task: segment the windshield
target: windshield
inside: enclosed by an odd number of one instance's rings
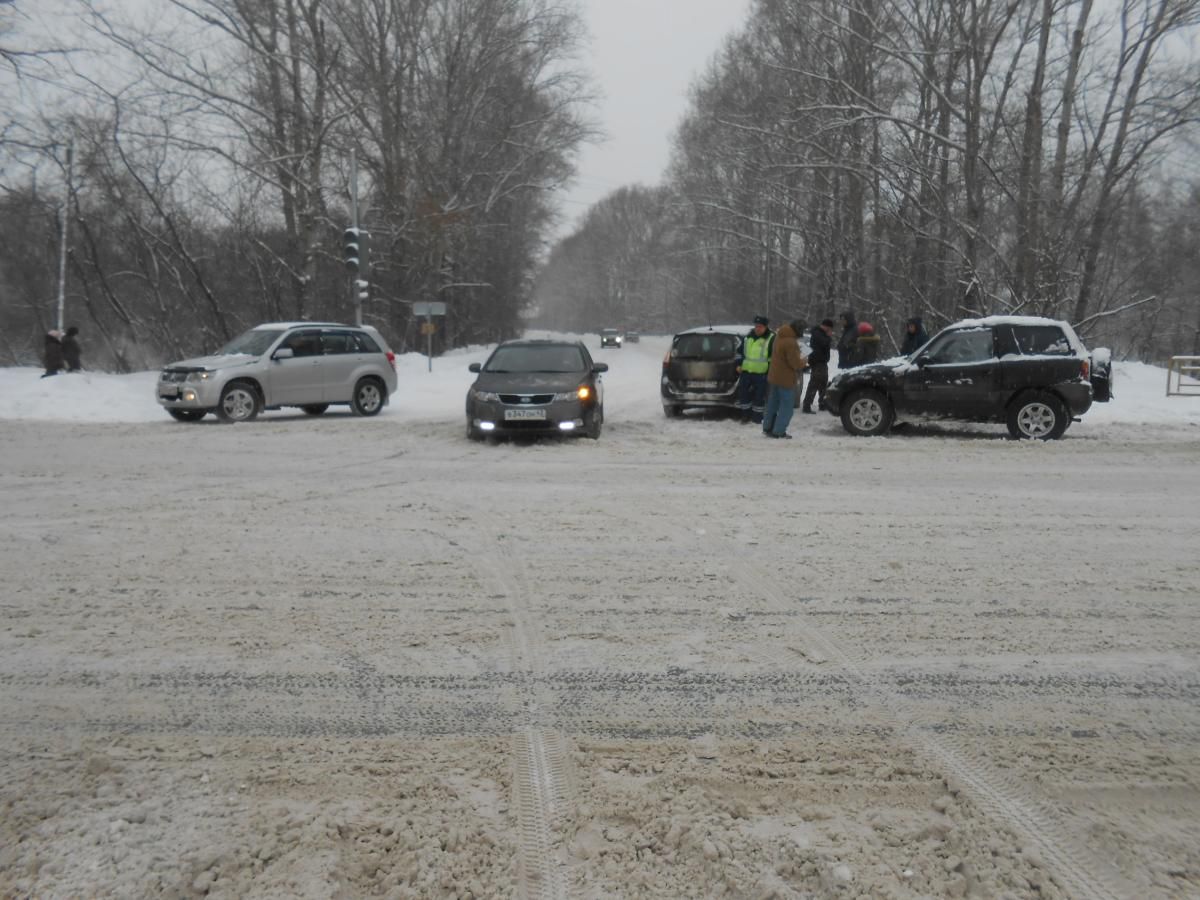
[[[485,366],[483,371],[495,373],[568,373],[585,371],[586,366],[579,348],[571,345],[511,345],[498,347]]]
[[[219,351],[218,355],[250,355],[255,356],[262,355],[283,332],[279,330],[250,330],[227,344]]]
[[[672,358],[711,361],[727,360],[735,357],[739,339],[732,335],[717,333],[680,334],[675,340],[671,353]]]

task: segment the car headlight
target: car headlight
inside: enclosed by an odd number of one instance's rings
[[[473,388],[472,392],[475,399],[482,402],[499,402],[499,395],[494,392],[474,390]]]
[[[215,377],[216,372],[205,371],[188,373],[186,380],[187,382],[196,383],[207,381]]]
[[[572,391],[557,393],[553,396],[555,401],[587,400],[591,398],[592,394],[591,388],[587,385],[583,385]]]

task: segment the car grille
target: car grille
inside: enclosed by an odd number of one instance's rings
[[[166,383],[182,383],[187,379],[188,372],[183,370],[174,370],[166,369],[161,372],[160,381]]]
[[[518,394],[500,394],[499,396],[502,403],[509,405],[525,406],[532,405],[545,405],[551,403],[553,399],[554,394],[534,394],[530,395]]]
[[[557,427],[554,421],[538,419],[540,420],[526,420],[506,421],[502,423],[504,430],[523,431],[532,431],[553,429]]]

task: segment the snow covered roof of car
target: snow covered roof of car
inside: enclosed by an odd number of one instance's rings
[[[1070,324],[1063,320],[1057,320],[1046,317],[1028,316],[999,315],[975,319],[966,319],[955,322],[946,327],[952,329],[976,327],[1015,326],[1037,326],[1041,327],[1052,326],[1059,327],[1067,337],[1069,344],[1076,353],[1083,355],[1087,354],[1086,349]]]
[[[287,329],[297,327],[329,327],[348,328],[359,327],[341,323],[329,322],[293,321],[287,322],[278,322],[264,323],[256,326],[251,330],[274,329]]]
[[[703,333],[719,333],[735,335],[744,335],[754,327],[748,324],[743,325],[711,325],[701,326],[686,330],[677,333],[677,335]]]
[[[1005,315],[992,316],[974,319],[966,319],[954,322],[949,327],[973,327],[1003,325],[1042,326],[1051,325],[1057,325],[1071,328],[1067,322],[1046,317]]]

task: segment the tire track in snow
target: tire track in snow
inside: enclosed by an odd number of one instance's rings
[[[513,624],[506,636],[518,681],[519,718],[522,724],[513,738],[513,807],[517,812],[520,835],[520,857],[518,861],[518,894],[527,900],[561,900],[570,896],[563,846],[572,806],[571,776],[567,738],[553,728],[551,699],[547,690],[543,648],[539,629],[530,621],[527,600],[533,594],[526,576],[526,566],[513,545],[500,550],[502,532],[498,522],[486,513],[477,512],[473,518],[479,542],[468,548],[469,561],[482,582],[493,584],[498,598],[504,600]],[[460,545],[472,540],[459,536]]]
[[[1088,847],[1061,818],[1033,797],[1020,781],[1000,771],[956,734],[937,734],[921,725],[922,714],[913,704],[865,666],[865,658],[845,648],[780,593],[771,583],[742,566],[733,566],[733,579],[748,593],[761,597],[774,610],[787,611],[787,632],[803,646],[801,653],[814,664],[837,663],[846,675],[850,689],[856,692],[944,774],[963,788],[982,810],[999,822],[1006,824],[1037,848],[1054,880],[1074,897],[1110,900],[1135,897],[1143,893],[1107,861]],[[666,521],[665,527],[685,544],[695,546],[698,533]],[[786,668],[795,664],[769,646],[761,646],[761,654]],[[728,551],[709,538],[708,556],[715,558]]]

